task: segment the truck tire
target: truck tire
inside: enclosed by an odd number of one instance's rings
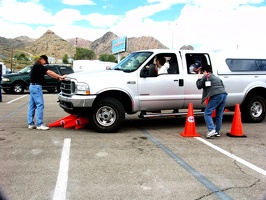
[[[241,116],[243,120],[243,121],[247,122],[258,123],[264,120],[265,117],[266,103],[265,99],[261,96],[254,96],[246,101],[241,107]]]
[[[117,131],[124,122],[125,118],[125,112],[124,108],[120,102],[115,99],[107,97],[98,101],[92,110],[92,111],[89,115],[89,122],[93,129],[98,132],[103,133],[112,133]]]
[[[24,84],[20,82],[17,82],[13,84],[11,88],[12,93],[18,94],[22,94],[24,92],[25,88]]]

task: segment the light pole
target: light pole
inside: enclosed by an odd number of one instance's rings
[[[172,35],[171,34],[172,44],[172,50],[174,47],[173,46],[175,45],[173,43],[175,42],[173,41],[174,39],[174,25],[177,25],[177,22],[174,23],[174,24],[170,22],[169,23],[171,27],[171,31]]]

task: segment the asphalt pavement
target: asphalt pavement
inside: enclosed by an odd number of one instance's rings
[[[185,137],[180,134],[185,131],[186,116],[151,119],[139,119],[137,115],[128,115],[122,128],[116,133],[103,134],[94,132],[89,125],[80,129],[59,127],[51,127],[49,131],[33,130],[28,130],[26,117],[29,94],[15,95],[3,93],[3,100],[0,104],[0,189],[7,199],[14,200],[58,200],[62,199],[89,200],[163,200],[219,199],[260,200],[266,200],[266,120],[256,124],[242,123],[244,137],[228,137],[226,133],[230,133],[234,112],[225,112],[221,134],[219,138],[206,139],[205,134],[207,130],[202,116],[195,116],[195,123],[196,131],[201,137]],[[45,123],[49,124],[68,115],[59,106],[57,102],[57,94],[45,93],[45,106],[44,117]]]

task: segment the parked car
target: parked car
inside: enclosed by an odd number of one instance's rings
[[[8,74],[12,73],[12,72],[10,68],[6,68],[6,74]]]
[[[1,82],[2,88],[4,92],[9,93],[21,94],[25,92],[24,91],[29,89],[30,81],[30,73],[33,66],[27,66],[21,70],[17,73],[5,74]],[[51,76],[45,75],[45,83],[43,86],[43,90],[47,90],[49,92],[56,92],[54,91],[60,92],[60,87],[61,81],[58,80],[50,77]],[[56,72],[56,73],[61,75],[74,73],[74,72],[71,66],[61,65],[46,65],[45,67],[49,70]]]

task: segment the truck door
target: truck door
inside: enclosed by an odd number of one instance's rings
[[[178,60],[176,54],[170,53],[161,53],[152,58],[148,64],[155,64],[156,57],[161,56],[166,57],[166,63],[163,65],[167,66],[167,72],[158,75],[154,77],[139,77],[138,88],[139,101],[141,110],[146,110],[150,111],[157,110],[165,110],[169,109],[182,108],[184,103],[184,81],[183,77],[179,71]]]
[[[187,107],[189,103],[192,103],[194,108],[203,108],[207,105],[203,104],[205,103],[201,104],[202,94],[203,91],[198,89],[196,86],[196,82],[198,78],[197,72],[193,71],[190,71],[191,67],[194,68],[200,67],[203,65],[211,65],[211,62],[210,57],[208,53],[194,52],[180,52],[182,60],[183,60],[184,80],[185,89],[184,94],[184,106]]]

